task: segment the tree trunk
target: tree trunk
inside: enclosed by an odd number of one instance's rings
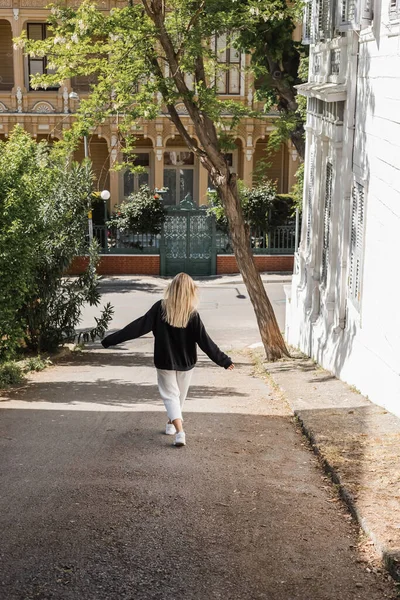
[[[274,312],[255,264],[250,246],[250,241],[246,229],[237,187],[236,175],[230,173],[228,165],[219,145],[217,131],[213,121],[206,111],[202,111],[189,93],[183,73],[180,68],[179,57],[165,27],[165,19],[162,0],[153,0],[150,5],[146,0],[141,0],[146,12],[156,26],[160,43],[163,49],[177,88],[187,109],[201,147],[197,146],[179,116],[173,103],[167,101],[167,106],[171,119],[190,150],[195,153],[209,173],[221,196],[228,222],[237,262],[255,312],[261,337],[268,360],[277,360],[284,355],[290,356],[277,323]],[[196,64],[196,73],[201,76],[205,73],[203,56],[199,55]],[[163,81],[162,69],[156,61],[154,65],[156,75]],[[164,97],[168,99],[168,90],[162,90]]]
[[[221,195],[229,225],[231,237],[238,266],[255,312],[262,341],[268,361],[274,361],[284,356],[290,356],[279,328],[273,309],[266,292],[259,272],[256,266],[250,246],[250,239],[245,227],[242,211],[237,189],[236,178],[233,175],[227,183],[218,187]]]
[[[304,161],[305,157],[305,132],[303,123],[299,123],[295,130],[291,132],[290,137],[291,140],[296,149],[297,152],[302,162]]]

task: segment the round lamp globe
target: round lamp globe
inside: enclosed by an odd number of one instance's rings
[[[110,197],[110,192],[107,190],[103,190],[100,195],[102,200],[108,200]]]

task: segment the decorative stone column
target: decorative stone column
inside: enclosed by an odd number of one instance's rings
[[[198,186],[199,192],[199,205],[204,205],[208,203],[207,193],[208,185],[208,173],[207,168],[203,167],[201,163],[199,163],[199,188]]]
[[[244,152],[243,163],[243,180],[244,184],[250,188],[252,187],[253,177],[253,170],[254,166],[253,164],[254,146],[248,147],[244,149],[243,154]],[[249,136],[248,139],[249,142]]]
[[[24,76],[24,57],[22,48],[13,48],[13,62],[14,86],[12,91],[14,108],[16,112],[23,112],[23,96],[26,92]],[[21,18],[20,20],[19,8],[13,8],[13,18],[11,22],[12,34],[13,38],[21,36],[23,25]]]
[[[255,149],[253,134],[254,130],[254,125],[249,125],[249,123],[246,127],[246,145],[243,149],[243,183],[250,188],[252,187],[253,175],[254,164],[253,157]]]
[[[154,174],[154,185],[156,189],[161,189],[164,185],[164,149],[165,151],[163,140],[163,123],[156,122],[156,145],[154,151],[155,155]]]

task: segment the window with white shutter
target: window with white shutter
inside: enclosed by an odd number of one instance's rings
[[[339,0],[338,5],[338,28],[340,31],[344,31],[348,29],[359,29],[359,3],[364,0]]]
[[[357,306],[360,306],[361,294],[361,284],[364,247],[364,234],[365,212],[365,197],[364,188],[360,183],[355,183],[352,190],[351,226],[350,241],[350,260],[348,282],[348,289],[349,295]]]
[[[341,50],[339,49],[334,49],[330,51],[330,74],[333,75],[339,75],[340,71],[341,54]]]
[[[400,18],[400,0],[390,0],[389,13],[391,19],[396,19],[396,20]]]
[[[332,194],[333,166],[329,161],[326,167],[325,193],[324,212],[323,244],[322,252],[321,275],[321,282],[326,285],[329,263],[329,244],[330,232],[331,216]]]
[[[310,247],[311,237],[312,211],[313,196],[314,192],[315,170],[315,147],[312,145],[310,153],[309,179],[308,183],[307,198],[307,226],[306,239],[307,247]]]
[[[321,12],[319,20],[320,22],[320,39],[324,39],[324,40],[332,38],[332,16],[333,4],[331,0],[320,0],[321,8]]]
[[[222,34],[215,37],[215,49],[217,61],[222,67],[217,69],[216,84],[218,93],[222,95],[239,95],[241,91],[241,52],[234,48],[235,34]]]
[[[312,0],[307,0],[304,5],[303,18],[303,23],[302,44],[309,44],[313,42],[312,29],[312,15],[313,5]]]
[[[373,17],[374,7],[374,0],[361,0],[363,1],[362,8],[362,19],[366,21],[372,21]]]

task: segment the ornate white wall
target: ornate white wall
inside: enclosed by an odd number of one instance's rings
[[[390,2],[375,0],[372,23],[361,23],[361,31],[348,31],[343,39],[311,45],[311,82],[327,82],[329,51],[345,43],[347,57],[344,78],[335,82],[345,84],[346,99],[341,142],[336,135],[336,140],[321,118],[308,115],[306,173],[304,197],[302,241],[297,259],[297,266],[288,300],[286,334],[289,342],[314,358],[324,367],[354,386],[373,401],[400,416],[400,109],[400,21],[389,14]],[[350,297],[348,281],[349,271],[351,200],[352,187],[356,181],[363,186],[365,202],[362,270],[359,303]],[[326,286],[321,281],[321,260],[323,229],[324,185],[324,171],[327,158],[334,164],[333,193],[329,245],[329,268]],[[310,165],[312,152],[315,160],[314,191],[310,191]],[[321,55],[319,73],[313,72],[314,54]],[[312,212],[308,217],[309,193],[312,201]],[[307,237],[308,221],[311,229]]]

